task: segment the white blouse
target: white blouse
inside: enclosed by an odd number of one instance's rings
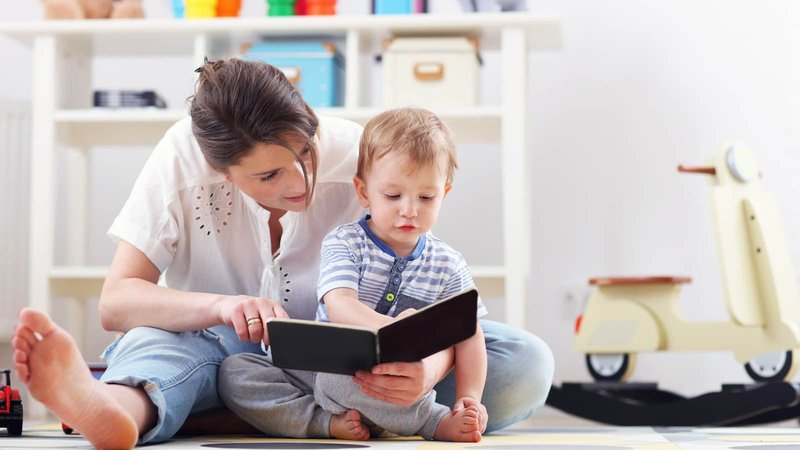
[[[341,119],[320,117],[318,179],[313,200],[303,213],[288,212],[279,219],[283,229],[279,254],[273,259],[268,224],[270,213],[207,164],[191,131],[191,118],[183,119],[171,127],[153,151],[137,179],[130,196],[107,233],[115,241],[124,240],[143,252],[162,273],[161,284],[184,291],[222,294],[259,296],[279,301],[291,317],[313,320],[317,306],[316,287],[318,280],[321,242],[325,235],[338,225],[358,220],[364,213],[357,200],[352,181],[356,168],[361,125]]]

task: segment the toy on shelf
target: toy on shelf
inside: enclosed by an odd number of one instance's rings
[[[225,17],[235,17],[239,16],[242,4],[242,0],[172,0],[173,13],[176,18],[202,18]]]
[[[297,3],[306,3],[300,6],[305,8],[305,14],[310,15],[335,15],[336,4],[336,0],[306,0],[303,2],[303,0],[299,0]]]
[[[777,201],[761,187],[759,171],[752,153],[740,143],[723,146],[708,167],[678,167],[679,172],[705,175],[711,183],[711,206],[723,279],[725,299],[730,319],[722,322],[689,321],[680,314],[678,302],[681,285],[691,281],[685,277],[599,278],[590,280],[595,289],[588,299],[582,316],[578,318],[574,348],[585,355],[590,374],[598,381],[624,380],[633,372],[636,353],[656,351],[731,351],[752,379],[759,381],[789,380],[795,372],[800,342],[800,300]]]
[[[6,428],[9,435],[20,436],[22,432],[23,420],[23,406],[18,389],[12,389],[10,381],[10,369],[2,369],[0,372],[4,374],[5,378],[5,385],[0,387],[0,428]]]
[[[241,9],[242,0],[218,0],[216,11],[216,17],[238,17]]]
[[[506,12],[527,11],[526,0],[460,0],[461,5],[463,10],[467,12]]]
[[[185,17],[189,19],[198,18],[211,18],[216,17],[218,0],[185,0],[184,9],[185,7]]]
[[[267,16],[291,16],[295,15],[295,0],[267,0]]]
[[[94,90],[93,95],[93,106],[99,108],[143,108],[150,107],[162,109],[167,107],[166,102],[155,91],[151,90],[138,91],[134,90]]]
[[[336,15],[336,0],[267,0],[267,16],[273,16],[332,15]]]
[[[184,0],[172,0],[172,5],[173,11],[175,18],[184,18],[185,16],[185,7]]]
[[[52,20],[72,19],[139,18],[144,17],[144,11],[140,0],[42,0],[45,19]]]

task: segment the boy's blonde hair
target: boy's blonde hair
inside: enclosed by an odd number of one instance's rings
[[[406,156],[418,166],[437,164],[447,176],[447,184],[451,183],[457,166],[455,144],[450,130],[439,117],[427,109],[405,107],[385,111],[370,120],[366,125],[360,140],[358,166],[356,176],[363,180],[375,161],[390,153],[399,152]]]

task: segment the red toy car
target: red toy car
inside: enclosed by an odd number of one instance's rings
[[[15,436],[20,436],[22,432],[23,418],[23,407],[18,389],[12,389],[10,383],[10,369],[2,369],[1,371],[5,376],[5,385],[0,388],[0,428],[7,428],[8,434]]]

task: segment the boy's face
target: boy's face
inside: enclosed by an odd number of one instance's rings
[[[420,237],[432,229],[436,222],[442,201],[451,188],[443,169],[434,165],[419,167],[404,155],[389,154],[374,162],[372,167],[366,174],[366,180],[354,178],[355,187],[362,207],[368,208],[371,214],[370,229],[399,256],[406,256],[412,252]]]

